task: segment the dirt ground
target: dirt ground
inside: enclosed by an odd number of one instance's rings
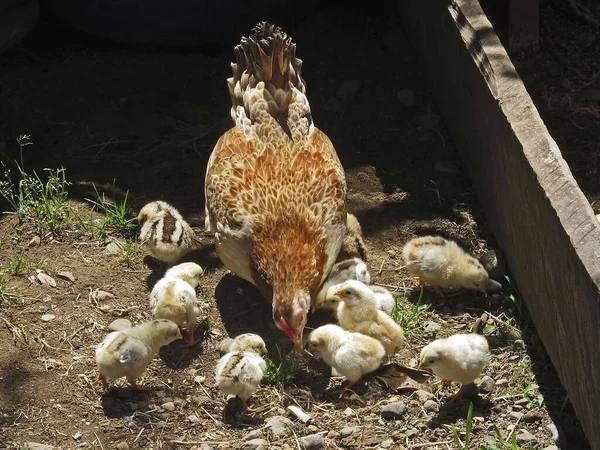
[[[126,47],[58,29],[54,23],[45,23],[19,47],[1,56],[0,150],[7,165],[19,157],[16,135],[30,134],[33,145],[25,147],[25,169],[65,166],[73,212],[62,232],[42,235],[40,245],[28,245],[36,233],[32,225],[7,214],[0,223],[0,261],[12,295],[0,298],[0,448],[23,449],[28,441],[64,449],[79,448],[109,449],[252,448],[252,438],[264,438],[271,449],[299,448],[303,436],[319,434],[324,448],[459,448],[451,427],[465,441],[468,403],[447,404],[436,380],[428,381],[418,393],[393,393],[374,383],[357,387],[356,394],[340,400],[328,391],[328,373],[323,367],[294,354],[280,332],[273,330],[270,307],[252,286],[227,273],[202,229],[204,208],[203,189],[206,162],[219,134],[230,126],[227,84],[233,44],[198,53]],[[421,347],[435,338],[466,330],[484,310],[493,315],[486,332],[494,356],[485,370],[488,388],[473,400],[472,448],[508,448],[497,439],[496,430],[504,439],[516,435],[520,448],[589,448],[524,306],[504,282],[508,294],[488,296],[465,292],[443,298],[426,290],[421,309],[416,306],[419,292],[399,261],[402,244],[415,235],[433,232],[454,238],[478,257],[495,245],[444,123],[433,103],[419,67],[392,8],[375,13],[346,7],[328,9],[288,32],[298,44],[314,120],[333,140],[347,173],[349,208],[361,221],[369,252],[369,267],[375,282],[391,288],[409,317],[406,347],[394,358],[414,368]],[[90,229],[102,216],[92,212],[86,198],[95,198],[91,182],[120,203],[126,194],[135,212],[147,201],[161,198],[175,205],[196,229],[202,245],[188,257],[207,269],[198,295],[206,312],[202,342],[191,349],[174,342],[152,361],[144,378],[148,392],[136,393],[117,387],[104,394],[97,380],[93,346],[101,341],[114,318],[125,317],[135,323],[149,319],[148,292],[161,273],[148,267],[137,253],[128,259],[107,253],[108,239],[99,240]],[[283,384],[265,384],[253,398],[263,417],[286,416],[294,422],[278,436],[275,429],[241,415],[213,385],[219,340],[247,331],[258,332],[266,339],[270,357],[277,361],[279,346],[285,360],[297,360],[301,370]],[[27,279],[39,267],[56,279],[56,287],[33,283]],[[382,420],[382,407],[400,402],[407,407],[397,420]],[[313,418],[306,425],[289,414],[287,406],[298,405]],[[97,300],[96,288],[111,293],[115,298]],[[325,317],[321,314],[309,320],[309,328]],[[74,282],[57,276],[70,270]],[[45,313],[56,316],[50,322],[40,320]]]

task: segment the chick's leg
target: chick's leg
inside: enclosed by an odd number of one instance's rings
[[[98,380],[103,386],[104,390],[108,390],[110,385],[108,381],[104,375],[100,374]]]
[[[137,384],[136,380],[129,380],[128,378],[127,383],[128,381],[128,387],[133,390],[143,391],[145,390],[143,387],[143,380],[138,383]]]
[[[466,385],[461,385],[461,387],[457,393],[453,396],[450,399],[451,402],[456,402],[461,401],[463,396],[467,390],[469,385],[468,384]]]
[[[339,398],[342,398],[345,393],[353,386],[358,382],[356,381],[351,381],[343,387],[340,391]]]
[[[243,399],[239,399],[241,400],[244,411],[251,415],[256,413],[258,410],[255,408],[250,407],[247,403],[247,400]]]

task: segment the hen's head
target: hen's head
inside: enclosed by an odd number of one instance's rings
[[[275,295],[273,303],[273,318],[275,325],[289,337],[294,343],[297,348],[301,351],[303,350],[303,331],[307,321],[307,316],[310,305],[310,295],[304,292],[301,292],[296,294],[292,300],[286,299],[278,299]]]

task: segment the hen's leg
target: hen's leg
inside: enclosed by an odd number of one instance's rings
[[[186,325],[187,328],[190,336],[188,340],[187,341],[187,345],[194,345],[196,342],[194,338],[195,324],[196,323],[193,323],[187,322]]]

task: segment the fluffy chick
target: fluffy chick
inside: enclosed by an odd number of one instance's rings
[[[331,287],[328,297],[333,301],[340,301],[337,312],[339,324],[343,329],[356,332],[362,333],[376,339],[381,342],[387,355],[391,355],[404,343],[404,335],[401,327],[385,313],[377,308],[376,296],[369,287],[356,280],[349,280],[341,284]]]
[[[195,240],[195,234],[191,227],[183,218],[177,209],[171,205],[163,201],[154,201],[145,205],[139,213],[137,219],[141,228],[140,235],[140,241],[147,244],[153,256],[157,259],[171,265],[176,263],[192,250]]]
[[[350,382],[341,391],[340,397],[365,375],[376,370],[381,364],[386,352],[381,342],[364,334],[344,330],[339,325],[327,324],[315,329],[308,337],[308,351],[317,354],[339,374]]]
[[[381,311],[385,312],[387,315],[391,315],[391,314],[396,302],[394,296],[385,288],[381,286],[373,285],[368,286],[375,295],[377,308]]]
[[[368,257],[366,246],[364,242],[362,229],[357,217],[350,213],[347,213],[346,225],[347,229],[337,260],[340,261],[355,257],[362,259],[363,261],[367,261]]]
[[[332,268],[326,280],[324,281],[316,295],[313,305],[313,312],[318,309],[322,308],[337,309],[337,304],[327,302],[327,293],[330,287],[351,279],[360,281],[366,284],[370,283],[370,275],[366,263],[362,260],[358,258],[351,258],[346,260],[336,263]]]
[[[146,322],[130,328],[108,334],[101,343],[96,346],[96,360],[100,374],[99,380],[107,390],[109,386],[108,379],[115,380],[125,376],[131,387],[139,388],[136,381],[145,371],[149,363],[161,347],[181,338],[181,334],[177,324],[168,320],[161,319]]]
[[[256,412],[248,406],[247,401],[260,385],[266,368],[266,364],[262,357],[267,353],[267,349],[263,340],[260,336],[251,333],[247,333],[237,336],[230,345],[228,353],[221,357],[217,364],[216,371],[216,384],[221,391],[229,395],[235,395],[240,399],[245,410],[250,413]]]
[[[198,264],[187,262],[173,267],[166,272],[163,278],[158,281],[150,293],[149,301],[153,317],[157,319],[166,319],[176,323],[180,328],[185,324],[190,336],[188,342],[191,346],[195,343],[194,336],[194,331],[197,317],[200,313],[200,309],[197,305],[197,299],[195,289],[198,285],[203,274],[203,270]]]
[[[443,386],[447,385],[452,381],[461,383],[461,388],[452,399],[460,399],[464,392],[466,386],[480,376],[484,367],[488,362],[490,355],[488,343],[485,337],[478,334],[472,333],[468,334],[456,334],[444,339],[438,339],[427,345],[421,350],[419,368],[431,370],[435,375],[442,379]]]
[[[406,269],[414,276],[419,277],[419,285],[428,285],[436,289],[441,288],[457,289],[464,288],[478,290],[485,293],[490,290],[497,290],[503,287],[494,280],[490,279],[488,273],[478,260],[467,253],[455,242],[439,236],[421,236],[413,239],[406,243],[403,249],[403,255]]]

